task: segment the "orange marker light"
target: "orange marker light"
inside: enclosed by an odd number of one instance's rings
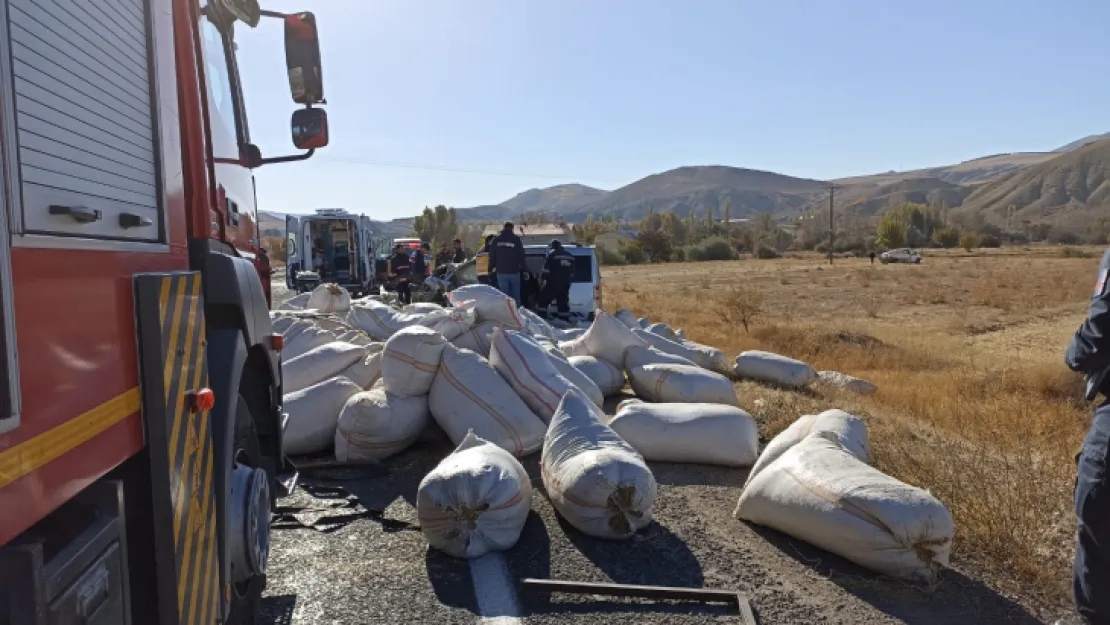
[[[191,393],[191,401],[190,410],[195,413],[208,411],[214,408],[215,402],[215,396],[213,390],[204,388]]]
[[[275,334],[270,337],[272,349],[275,351],[281,351],[284,346],[284,335]]]

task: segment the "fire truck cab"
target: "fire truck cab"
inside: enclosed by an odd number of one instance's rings
[[[260,243],[253,169],[305,159],[328,142],[316,24],[312,13],[285,14],[262,10],[254,0],[0,0],[0,622],[6,625],[254,623],[265,580],[271,506],[277,495],[292,488],[297,472],[282,454],[280,336],[274,336],[269,321],[269,261]],[[264,157],[251,141],[236,55],[238,35],[259,25],[284,27],[286,64],[293,103],[291,135],[298,154]]]

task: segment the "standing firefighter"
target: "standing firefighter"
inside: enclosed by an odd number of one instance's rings
[[[411,260],[408,253],[405,252],[402,245],[399,244],[394,247],[394,254],[388,259],[387,268],[387,274],[391,277],[395,277],[397,281],[396,288],[398,299],[402,304],[407,304],[411,303],[411,294],[409,288],[409,279],[411,271]]]
[[[1075,495],[1075,509],[1078,521],[1078,533],[1073,576],[1073,595],[1079,618],[1059,620],[1057,624],[1086,623],[1096,625],[1110,625],[1110,478],[1107,473],[1107,463],[1110,452],[1110,401],[1103,401],[1094,412],[1093,420],[1077,459],[1078,467]],[[1087,318],[1075,334],[1066,351],[1066,363],[1072,370],[1086,374],[1086,398],[1093,401],[1100,393],[1110,398],[1110,291],[1108,283],[1110,272],[1110,249],[1103,256]]]
[[[540,292],[537,301],[537,305],[540,311],[546,313],[553,299],[557,308],[556,316],[565,320],[569,317],[569,295],[575,263],[575,257],[564,249],[560,241],[554,239],[550,245],[550,250],[546,258],[542,275]]]
[[[496,286],[503,292],[513,298],[517,305],[521,306],[521,272],[525,270],[525,254],[523,242],[513,231],[514,226],[512,222],[505,222],[502,231],[491,242],[489,252],[489,264],[492,271],[496,273]]]

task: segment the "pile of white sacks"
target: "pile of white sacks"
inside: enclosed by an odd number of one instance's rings
[[[750,415],[741,410],[731,377],[745,377],[789,387],[803,387],[824,378],[805,363],[762,352],[744,352],[732,362],[720,350],[685,339],[682,331],[619,311],[614,316],[599,310],[587,329],[557,329],[490,286],[473,285],[449,293],[450,307],[422,303],[399,308],[373,296],[355,301],[335,285],[323,285],[272,313],[275,331],[284,335],[285,453],[295,455],[332,453],[340,461],[373,462],[398,454],[434,428],[442,430],[457,448],[421,481],[416,510],[424,533],[432,546],[459,557],[473,557],[516,544],[530,508],[533,485],[518,459],[539,451],[543,486],[556,511],[581,532],[601,538],[624,539],[650,523],[657,484],[646,461],[686,462],[739,467],[755,466],[736,513],[740,517],[781,530],[882,571],[913,577],[920,570],[900,561],[890,543],[902,543],[906,554],[921,554],[932,544],[930,566],[946,563],[952,521],[899,525],[888,499],[912,495],[923,501],[929,496],[869,468],[865,431],[843,439],[821,438],[821,432],[840,430],[797,424],[776,438],[760,456],[758,428]],[[622,402],[611,418],[601,409],[606,397],[619,394],[628,384],[639,398]],[[869,536],[883,528],[892,536],[885,544]],[[863,428],[859,420],[844,413],[854,428]],[[876,556],[859,555],[873,543]],[[867,498],[871,479],[876,503]],[[824,475],[822,467],[843,473]],[[818,450],[830,457],[812,459]]]

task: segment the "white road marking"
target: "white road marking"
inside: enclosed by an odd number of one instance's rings
[[[515,591],[507,565],[502,555],[497,552],[491,552],[478,558],[470,559],[469,563],[473,587],[479,614],[478,623],[482,625],[519,625],[524,622],[519,616],[519,609]]]

